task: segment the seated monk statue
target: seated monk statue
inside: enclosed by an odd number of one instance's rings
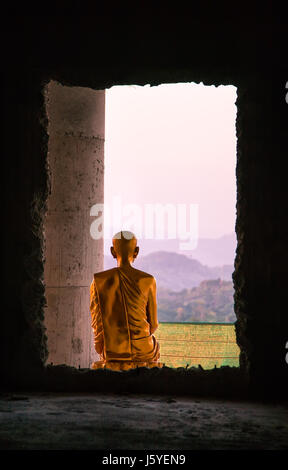
[[[131,232],[122,231],[113,236],[113,245],[110,249],[112,255],[117,261],[117,267],[94,274],[90,290],[90,306],[95,349],[100,356],[100,360],[92,364],[92,369],[106,368],[114,370],[127,370],[138,367],[163,367],[159,360],[160,355],[159,344],[153,334],[158,327],[156,295],[156,282],[153,276],[131,266],[138,254],[139,249],[135,235]]]

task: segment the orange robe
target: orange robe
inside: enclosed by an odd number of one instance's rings
[[[90,290],[90,307],[92,319],[92,326],[94,333],[94,343],[96,351],[102,359],[92,365],[93,369],[108,367],[115,370],[125,370],[139,366],[154,367],[163,367],[158,361],[160,355],[159,344],[152,333],[158,328],[156,296],[156,282],[154,277],[146,273],[131,267],[120,268],[118,267],[94,274]]]

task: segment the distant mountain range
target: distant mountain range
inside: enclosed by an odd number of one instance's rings
[[[180,292],[176,292],[166,289],[159,288],[157,292],[157,300],[158,320],[161,322],[209,322],[233,323],[237,320],[234,311],[234,298],[233,300],[234,291],[232,281],[212,280],[202,281],[200,285],[191,289],[185,289]]]
[[[199,286],[202,281],[220,279],[224,281],[231,281],[234,269],[233,264],[210,267],[204,265],[197,260],[182,254],[163,251],[159,251],[140,257],[140,253],[133,266],[137,269],[150,273],[155,277],[158,288],[162,288],[177,292],[183,289],[190,289]],[[109,269],[117,265],[115,260],[112,256],[104,255],[104,270]]]
[[[235,254],[237,245],[236,233],[232,233],[215,239],[199,239],[198,246],[193,252],[189,253],[189,256],[200,261],[202,264],[211,266],[234,265]]]
[[[147,239],[139,240],[140,251],[139,254],[139,259],[156,252],[170,252],[184,255],[190,259],[198,260],[202,264],[210,267],[228,265],[234,265],[234,261],[237,242],[235,233],[231,233],[218,238],[200,238],[196,249],[192,251],[179,251],[179,240],[174,239],[170,240],[169,239],[159,240],[155,239],[151,240]],[[112,243],[108,240],[104,240],[105,253],[109,253],[109,248]]]

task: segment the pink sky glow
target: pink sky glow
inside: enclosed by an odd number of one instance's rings
[[[199,215],[198,222],[199,238],[215,238],[234,232],[236,212],[236,178],[235,174],[236,160],[236,133],[235,129],[236,109],[236,88],[232,86],[207,86],[191,83],[178,84],[166,84],[155,87],[145,86],[116,86],[106,90],[105,155],[105,204],[112,206],[113,197],[117,196],[121,198],[123,204],[133,203],[144,207],[144,203],[173,203],[198,204]],[[109,224],[105,213],[105,225]]]

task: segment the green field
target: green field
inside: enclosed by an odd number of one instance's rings
[[[160,344],[160,361],[171,367],[189,367],[193,366],[198,367],[199,363],[205,369],[224,366],[239,366],[239,355],[240,351],[236,340],[234,323],[169,323],[162,322],[155,333],[154,333]]]

